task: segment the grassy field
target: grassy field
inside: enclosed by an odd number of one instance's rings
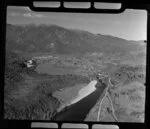
[[[55,92],[63,88],[70,87],[72,87],[78,84],[84,84],[89,82],[89,78],[85,77],[71,74],[57,75],[40,74],[35,71],[34,68],[30,69],[27,68],[22,66],[22,61],[23,63],[24,59],[13,53],[10,53],[7,55],[5,77],[4,107],[4,118],[7,119],[16,119],[37,120],[49,120],[56,114],[58,107],[59,109],[60,104],[59,100],[52,96],[53,92]]]
[[[138,82],[133,82],[127,85],[121,86],[114,90],[112,90],[111,95],[114,105],[116,112],[116,114],[121,122],[144,122],[145,103],[145,87],[142,83]]]
[[[71,68],[65,67],[60,67],[52,66],[51,63],[46,63],[39,65],[36,69],[37,72],[42,74],[43,73],[49,74],[52,75],[58,75],[69,74],[73,74],[75,69],[72,67]]]

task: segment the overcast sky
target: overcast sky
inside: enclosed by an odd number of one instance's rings
[[[30,23],[39,24],[53,24],[61,26],[67,28],[75,29],[86,30],[93,33],[98,33],[102,34],[111,35],[129,40],[146,40],[146,35],[147,17],[147,13],[146,11],[138,10],[127,10],[124,12],[120,14],[93,14],[73,13],[64,13],[36,12],[31,11],[28,7],[12,7],[12,6],[7,8],[7,23],[14,24],[32,24]]]

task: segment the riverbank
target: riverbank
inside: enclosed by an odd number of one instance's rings
[[[79,91],[87,85],[88,84],[82,83],[84,84],[78,84],[71,87],[63,88],[55,92],[54,92],[52,96],[56,98],[58,98],[56,99],[60,102],[60,106],[57,110],[57,112],[61,111],[63,108],[71,104],[71,103],[74,99],[75,98],[78,96]]]
[[[79,101],[90,94],[96,90],[96,89],[95,85],[97,84],[97,80],[93,80],[88,84],[79,84],[72,87],[65,88],[60,90],[53,93],[53,97],[57,98],[61,104],[60,108],[56,111],[60,112],[64,107],[65,109],[65,107],[78,102]]]
[[[57,115],[53,117],[52,120],[61,121],[84,121],[84,120],[89,112],[94,106],[97,102],[100,97],[102,96],[105,91],[106,87],[105,85],[100,85],[98,89],[95,88],[95,85],[98,83],[96,82],[98,81],[94,80],[92,81],[85,87],[80,90],[81,92],[79,93],[83,93],[83,91],[86,91],[86,88],[88,89],[89,86],[89,90],[92,86],[96,89],[92,91],[87,93],[87,92],[84,92],[87,94],[83,94],[82,97],[83,98],[79,97],[77,98],[79,99],[74,99],[77,101],[73,101],[72,104],[69,105],[65,107],[60,111],[56,114]]]

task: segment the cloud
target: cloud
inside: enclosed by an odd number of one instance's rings
[[[44,18],[47,16],[40,14],[34,14],[35,17],[41,18],[45,17]]]
[[[29,7],[23,7],[23,9],[27,11],[31,11]]]
[[[31,13],[24,13],[23,16],[26,17],[33,17]]]
[[[15,16],[19,16],[20,14],[21,13],[14,12],[10,12],[10,14],[9,15],[14,17]]]
[[[42,14],[30,13],[24,13],[23,16],[26,17],[39,18],[45,18],[46,16]]]
[[[26,11],[31,11],[29,7],[17,7],[18,9]]]

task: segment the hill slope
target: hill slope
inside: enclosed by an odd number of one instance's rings
[[[78,53],[78,54],[82,54],[96,52],[102,52],[109,55],[115,54],[116,55],[123,56],[131,51],[136,51],[143,50],[143,45],[140,45],[141,43],[133,41],[129,41],[122,39],[110,36],[107,36],[99,34],[93,34],[89,32],[85,31],[66,29],[65,28],[54,25],[41,25],[37,26],[32,24],[30,25],[13,25],[7,24],[6,45],[6,49],[9,50],[17,51],[25,53],[46,52],[57,54],[72,54],[74,55]]]

